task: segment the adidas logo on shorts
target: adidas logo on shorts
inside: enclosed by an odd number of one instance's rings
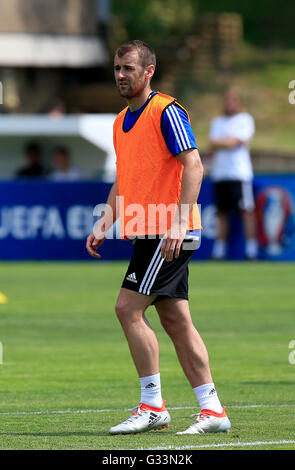
[[[127,280],[132,282],[137,283],[136,275],[135,271],[134,273],[130,274],[126,277]]]

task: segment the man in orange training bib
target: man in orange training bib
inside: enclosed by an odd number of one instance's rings
[[[201,223],[197,202],[203,175],[203,169],[187,111],[173,97],[151,90],[151,82],[156,64],[156,56],[151,47],[142,41],[137,40],[121,45],[116,51],[114,61],[114,72],[117,87],[121,96],[127,100],[127,107],[120,112],[114,123],[114,143],[117,159],[117,178],[110,191],[104,213],[87,239],[87,250],[92,257],[102,258],[97,251],[104,241],[106,232],[120,216],[121,237],[133,241],[134,251],[122,284],[116,305],[116,313],[124,331],[139,378],[141,389],[141,399],[133,414],[123,422],[111,428],[109,434],[129,434],[167,427],[171,419],[162,397],[159,364],[159,345],[155,334],[145,316],[146,309],[153,303],[158,313],[163,327],[173,341],[181,366],[194,391],[201,410],[196,419],[186,430],[176,434],[194,434],[229,431],[231,424],[220,402],[211,375],[207,350],[192,322],[188,300],[188,264],[196,248],[196,241],[200,235]]]

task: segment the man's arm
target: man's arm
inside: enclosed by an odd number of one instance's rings
[[[227,149],[231,149],[236,147],[245,143],[241,139],[234,137],[223,137],[225,138],[215,139],[210,139],[210,147],[212,151],[214,151],[223,148]]]
[[[177,213],[172,226],[165,236],[162,244],[161,251],[162,257],[165,257],[167,261],[172,261],[174,255],[176,259],[179,255],[181,245],[184,239],[189,222],[189,217],[195,203],[196,203],[200,190],[204,172],[198,149],[191,149],[180,153],[177,157],[184,166],[183,172],[181,192],[180,200]]]
[[[101,255],[97,253],[97,249],[101,246],[105,239],[105,235],[107,231],[113,224],[115,222],[119,215],[116,210],[116,198],[119,194],[118,189],[117,179],[113,185],[111,189],[106,203],[106,207],[104,212],[102,216],[95,226],[94,232],[88,236],[86,244],[86,249],[90,255],[96,258],[101,258]]]

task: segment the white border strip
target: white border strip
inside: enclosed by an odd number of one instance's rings
[[[179,127],[178,128],[178,132],[174,124],[174,119],[172,114],[169,108],[170,107],[167,107],[166,112],[168,117],[175,136],[180,150],[182,151],[184,150],[182,140],[179,134],[178,135]]]
[[[179,115],[179,108],[176,106],[172,104],[171,106],[171,110],[175,117],[177,116],[176,120],[178,120],[183,133],[183,135],[186,145],[187,150],[191,145],[188,137],[187,132],[183,124],[183,122],[180,116]]]
[[[161,259],[158,265],[153,277],[148,286],[147,296],[148,295],[150,295],[150,292],[152,288],[159,271],[165,259],[165,258],[160,257],[162,258]]]
[[[30,411],[0,412],[0,415],[5,415],[9,416],[16,415],[37,415],[60,414],[76,414],[97,413],[122,412],[133,411],[129,408],[125,408],[123,409],[97,409],[75,410],[50,410]],[[278,408],[287,407],[295,407],[295,404],[254,404],[250,405],[228,405],[227,408],[230,409],[239,409],[262,408],[266,408],[273,407]],[[182,406],[178,407],[167,407],[168,410],[185,410],[198,409],[198,406]]]
[[[153,270],[156,263],[158,263],[158,259],[157,261],[155,261],[161,248],[162,242],[163,244],[163,239],[161,239],[156,250],[150,263],[144,277],[142,281],[139,289],[139,293],[144,293],[147,287],[146,282],[146,280],[150,273],[151,269]],[[147,282],[148,284],[149,280],[149,278]],[[144,288],[144,292],[143,291]]]
[[[280,440],[278,441],[263,441],[243,442],[237,441],[239,442],[230,442],[214,444],[208,444],[193,446],[188,445],[179,447],[173,446],[160,447],[146,448],[141,447],[134,450],[181,450],[200,449],[209,448],[232,447],[240,447],[253,446],[272,445],[295,444],[295,440]]]

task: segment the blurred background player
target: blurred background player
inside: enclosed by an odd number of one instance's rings
[[[77,168],[73,167],[71,163],[71,159],[69,151],[66,147],[56,147],[53,152],[53,162],[55,166],[55,170],[51,173],[50,178],[52,181],[61,182],[72,181],[76,181],[82,178],[81,171]]]
[[[26,178],[45,177],[48,173],[47,169],[42,162],[41,147],[36,143],[32,142],[27,145],[24,150],[25,158],[27,162],[26,166],[23,167],[16,172],[16,176],[19,178]]]
[[[62,117],[66,115],[67,111],[65,103],[61,100],[60,99],[56,99],[46,111],[49,116],[51,117],[58,118]]]
[[[226,257],[227,251],[227,241],[229,229],[229,212],[235,210],[241,212],[246,241],[245,251],[247,259],[253,259],[257,258],[258,245],[256,237],[255,205],[252,186],[253,172],[249,150],[249,144],[255,132],[255,126],[253,117],[243,109],[239,91],[235,88],[230,88],[224,93],[223,108],[223,114],[212,120],[210,130],[210,145],[213,152],[213,161],[211,169],[211,177],[214,183],[217,209],[218,231],[212,254],[212,259],[222,259]]]

